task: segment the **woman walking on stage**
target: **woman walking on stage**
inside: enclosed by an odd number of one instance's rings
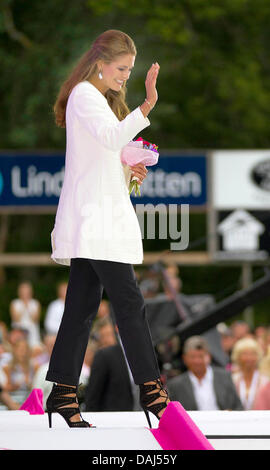
[[[66,128],[66,152],[64,181],[60,196],[53,230],[51,234],[52,258],[55,262],[70,266],[69,277],[64,312],[45,380],[55,382],[46,404],[50,427],[52,411],[60,413],[70,427],[88,427],[93,426],[82,419],[77,398],[78,383],[91,327],[101,301],[104,288],[112,305],[124,350],[135,382],[140,387],[140,402],[150,426],[149,410],[160,419],[169,401],[167,390],[163,386],[147,320],[143,295],[140,291],[132,264],[139,264],[143,262],[142,238],[139,223],[130,199],[128,187],[131,174],[138,177],[140,185],[147,173],[145,166],[139,163],[131,169],[121,163],[121,151],[136,135],[151,124],[147,116],[157,101],[156,81],[160,66],[156,63],[149,68],[145,82],[146,100],[131,113],[125,101],[126,84],[132,70],[137,52],[133,40],[126,34],[118,30],[107,30],[95,40],[90,50],[83,55],[69,77],[62,86],[54,107],[57,125]]]

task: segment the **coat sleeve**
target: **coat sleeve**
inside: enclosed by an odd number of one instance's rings
[[[228,388],[228,392],[227,396],[231,403],[230,404],[229,409],[234,410],[243,410],[244,408],[241,401],[239,396],[238,395],[236,388],[231,377],[230,373],[228,371],[228,383],[229,387]]]
[[[100,99],[92,89],[85,83],[80,83],[74,91],[73,103],[74,107],[74,111],[82,126],[94,136],[100,144],[112,151],[120,150],[132,140],[141,130],[150,125],[149,119],[144,116],[139,106],[126,116],[122,121],[114,122],[105,102],[104,103],[101,96]]]

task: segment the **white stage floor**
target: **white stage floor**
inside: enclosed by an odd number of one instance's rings
[[[0,448],[14,450],[150,450],[161,451],[161,447],[148,428],[144,412],[124,412],[82,413],[84,419],[97,426],[96,428],[70,429],[60,415],[52,414],[52,428],[48,429],[48,415],[31,415],[25,411],[0,411]],[[211,411],[207,412],[193,411],[187,413],[205,435],[216,450],[270,450],[270,411]],[[152,427],[158,427],[158,420],[151,414]]]

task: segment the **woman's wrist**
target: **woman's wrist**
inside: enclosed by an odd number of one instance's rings
[[[152,103],[150,99],[149,101],[146,97],[145,102],[149,105],[150,109],[151,110],[155,105],[155,103]]]
[[[146,116],[149,114],[150,110],[149,105],[146,104],[148,103],[144,102],[141,106],[140,104],[140,108],[144,117],[148,117]]]
[[[149,100],[145,99],[144,103],[141,105],[140,106],[142,112],[145,118],[147,116],[154,106],[154,105],[151,104]]]

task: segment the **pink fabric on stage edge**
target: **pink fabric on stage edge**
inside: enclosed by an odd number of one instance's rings
[[[43,407],[43,393],[42,389],[33,389],[28,397],[22,405],[21,404],[20,410],[24,410],[29,412],[31,415],[38,414],[43,414],[45,413]]]
[[[159,427],[155,429],[149,429],[164,450],[215,450],[213,447],[198,427],[192,420],[186,411],[180,403],[176,401],[171,401],[167,406],[159,422]]]

